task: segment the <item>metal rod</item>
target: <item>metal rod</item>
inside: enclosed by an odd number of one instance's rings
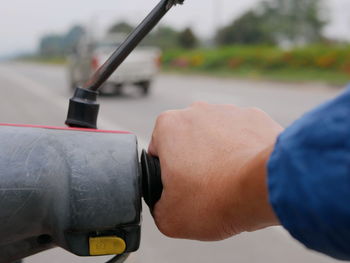
[[[175,4],[181,3],[184,1],[174,0],[162,0],[132,33],[128,37],[111,56],[94,74],[90,79],[83,87],[90,90],[97,91],[100,87],[113,73],[135,48],[144,38],[158,23],[162,18]]]

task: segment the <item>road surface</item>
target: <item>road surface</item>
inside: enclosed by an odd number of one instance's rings
[[[137,90],[131,87],[126,90],[124,95],[120,97],[105,97],[100,100],[102,107],[99,122],[100,128],[111,129],[120,129],[132,131],[138,135],[141,147],[146,147],[157,115],[163,111],[171,109],[183,108],[195,101],[201,100],[213,103],[231,103],[241,106],[258,106],[270,114],[284,126],[288,125],[309,109],[339,93],[340,89],[314,84],[290,84],[274,83],[192,76],[166,75],[160,75],[154,84],[154,88],[149,97],[142,97]],[[129,262],[148,263],[191,263],[195,262],[208,263],[226,263],[230,262],[249,263],[328,263],[337,261],[316,253],[308,251],[295,241],[281,228],[272,228],[254,233],[246,233],[222,242],[206,243],[168,239],[160,234],[155,227],[148,210],[144,207],[144,218],[141,249],[130,257]],[[34,64],[8,63],[1,63],[0,70],[1,94],[0,99],[0,123],[14,123],[61,126],[65,120],[68,98],[72,95],[67,87],[66,74],[64,68],[56,66],[46,66]],[[106,258],[94,258],[84,259],[70,255],[60,249],[56,249],[25,259],[26,263],[54,263],[105,262]]]

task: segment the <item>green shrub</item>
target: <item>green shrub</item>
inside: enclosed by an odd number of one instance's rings
[[[199,49],[187,51],[188,50],[172,50],[164,52],[163,62],[166,67],[208,70],[222,70],[220,69],[231,70],[248,69],[264,71],[285,70],[291,69],[295,70],[314,69],[345,72],[350,74],[350,46],[335,46],[315,45],[301,48],[297,48],[290,50],[284,50],[279,48],[266,46],[230,46],[217,49]]]

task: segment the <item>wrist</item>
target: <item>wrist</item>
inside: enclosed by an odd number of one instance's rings
[[[241,210],[244,218],[240,218],[244,221],[244,231],[253,231],[272,226],[279,225],[278,219],[269,201],[267,164],[274,147],[274,145],[271,145],[253,157],[242,169],[240,175],[238,188],[240,197],[239,204]]]

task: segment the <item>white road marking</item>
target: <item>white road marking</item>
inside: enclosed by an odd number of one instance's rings
[[[50,91],[48,87],[43,85],[42,84],[13,71],[5,67],[0,66],[0,72],[3,77],[9,79],[16,84],[21,88],[26,90],[45,101],[58,108],[65,113],[68,109],[68,99],[63,96],[54,93]],[[99,117],[98,122],[100,129],[117,130],[127,130],[126,128],[118,126],[111,120],[107,119],[103,117]],[[139,136],[138,141],[139,147],[143,149],[147,149],[148,144],[145,138],[140,138]]]

